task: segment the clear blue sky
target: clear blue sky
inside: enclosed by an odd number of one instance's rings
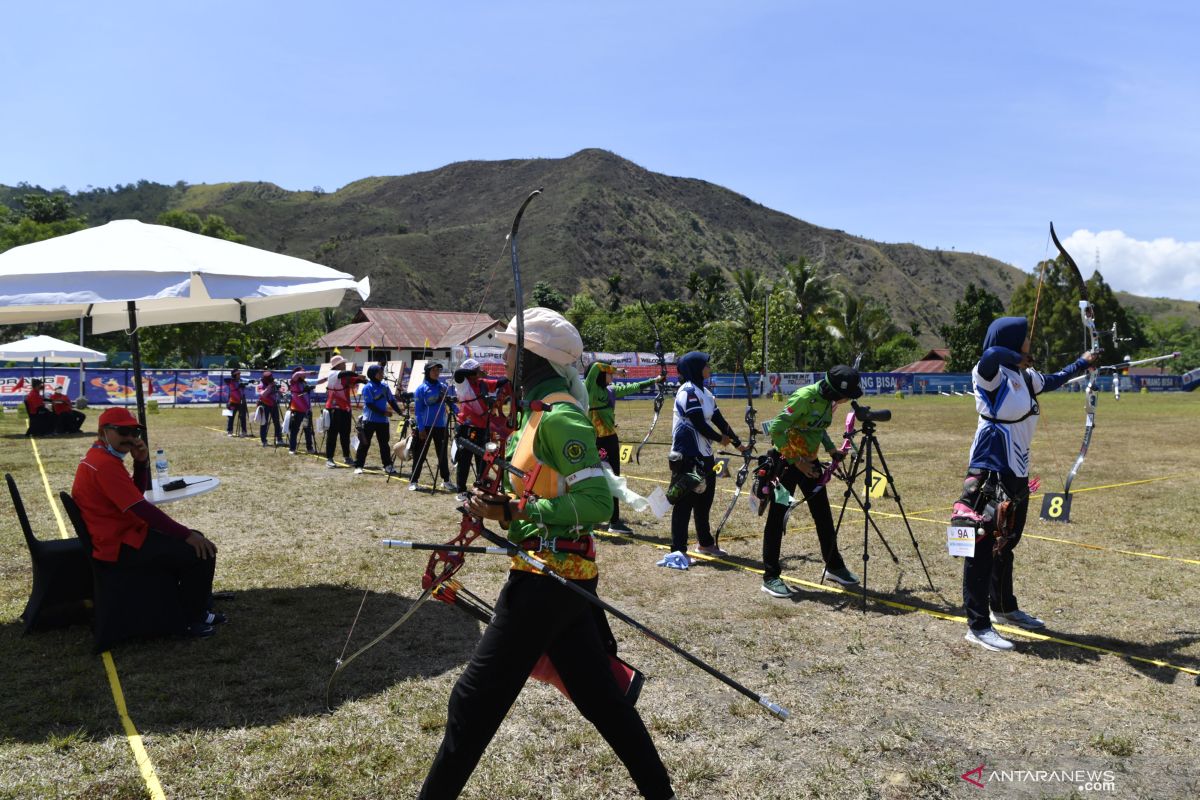
[[[809,222],[877,239],[986,253],[1028,270],[1049,252],[1046,221],[1052,219],[1088,275],[1096,261],[1114,288],[1200,301],[1200,45],[1200,5],[1188,2],[704,2],[294,2],[216,0],[204,4],[163,2],[12,4],[4,10],[0,68],[6,77],[0,131],[0,183],[78,189],[147,179],[162,182],[270,181],[289,189],[338,188],[363,176],[408,174],[462,160],[566,156],[588,146],[608,149],[654,171],[709,180]]]

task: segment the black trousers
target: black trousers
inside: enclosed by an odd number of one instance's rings
[[[241,435],[246,435],[247,431],[247,402],[243,402],[232,407],[233,414],[227,418],[227,433],[233,434],[234,430],[234,420],[238,420]]]
[[[828,569],[842,569],[845,565],[837,545],[837,536],[830,509],[827,486],[814,493],[818,483],[817,479],[809,478],[789,463],[780,476],[780,483],[798,499],[797,486],[802,495],[810,497],[806,504],[815,526],[824,563]],[[783,518],[787,510],[786,506],[771,502],[768,509],[764,532],[763,545],[764,581],[781,575],[780,552],[784,528]]]
[[[57,423],[56,416],[47,407],[30,416],[26,436],[39,436],[53,434],[56,430]]]
[[[664,800],[672,795],[668,774],[636,709],[622,694],[613,676],[590,603],[549,578],[525,572],[511,572],[498,600],[495,612],[468,666],[451,691],[445,735],[419,796],[420,800],[453,800],[460,793],[542,653],[548,654],[578,710],[593,724],[626,767],[642,795],[653,800]],[[596,580],[578,583],[594,593]]]
[[[56,428],[58,433],[72,433],[80,431],[83,423],[87,416],[81,412],[75,410],[71,410],[60,414],[56,414]]]
[[[388,421],[382,422],[364,422],[362,431],[360,435],[354,463],[356,467],[360,468],[364,466],[366,457],[369,451],[372,437],[377,438],[382,462],[385,467],[391,466],[393,462],[389,440],[390,432],[390,425]]]
[[[601,437],[598,436],[596,440],[598,449],[603,451],[605,460],[612,468],[615,475],[620,476],[620,444],[618,435],[614,433],[610,435]],[[611,517],[611,522],[615,523],[620,519],[618,499],[614,496],[613,501],[613,509]]]
[[[690,491],[685,492],[674,504],[671,519],[672,551],[686,552],[688,541],[689,521],[694,518],[697,537],[699,544],[706,547],[712,546],[715,542],[711,534],[710,513],[716,491],[716,477],[712,471],[715,461],[713,455],[670,462],[673,474],[693,470],[705,478],[705,491],[700,494]]]
[[[260,439],[263,444],[267,444],[267,432],[269,425],[273,424],[274,428],[274,442],[282,442],[282,437],[279,410],[277,405],[273,406],[263,405],[266,415],[266,421],[260,427]]]
[[[419,431],[415,436],[413,444],[414,457],[411,475],[411,480],[415,483],[419,479],[430,448],[435,449],[438,460],[438,473],[443,481],[450,481],[447,454],[447,427],[434,427],[423,431]]]
[[[339,439],[344,462],[351,462],[350,448],[351,412],[346,410],[331,408],[329,418],[329,426],[326,432],[326,459],[332,461],[336,444]]]
[[[151,529],[148,533],[141,548],[135,549],[123,543],[120,548],[117,563],[123,567],[159,570],[169,573],[178,581],[178,598],[187,624],[204,620],[211,604],[212,586],[215,569],[215,556],[207,559],[199,558],[191,546],[184,541]],[[147,598],[147,602],[153,602],[155,598]]]
[[[1013,551],[1019,542],[1025,525],[1028,509],[1028,478],[1001,475],[1000,479],[1008,496],[1014,499],[1013,530],[998,556],[994,554],[994,537],[989,534],[976,543],[975,557],[964,559],[963,580],[963,595],[969,626],[972,630],[980,631],[991,627],[989,611],[1009,613],[1018,609],[1017,599],[1013,592]]]
[[[306,448],[310,452],[315,451],[312,427],[312,418],[311,411],[302,413],[293,411],[289,421],[289,450],[296,451],[299,430],[303,424]]]
[[[463,447],[457,450],[456,477],[456,482],[460,489],[467,487],[472,463],[474,463],[477,477],[483,470],[483,457],[469,453]],[[482,447],[486,442],[486,430],[482,428],[460,424],[456,432],[456,437],[466,439]],[[414,476],[418,473],[414,472]]]

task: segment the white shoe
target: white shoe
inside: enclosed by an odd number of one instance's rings
[[[410,482],[407,487],[408,491],[416,491],[418,487],[418,484],[414,482]]]
[[[447,491],[457,494],[460,490],[458,486],[454,482],[450,481],[443,481],[442,488]]]
[[[384,472],[390,476],[399,475],[399,473],[393,465],[388,465],[384,468]]]
[[[293,456],[297,455],[297,451],[293,450],[289,450],[289,454]]]
[[[1044,621],[1020,610],[1015,610],[1007,613],[991,612],[990,617],[993,623],[1014,625],[1026,630],[1037,630],[1045,628],[1046,626]]]
[[[1012,650],[1014,646],[1012,642],[1004,638],[992,628],[988,628],[979,632],[970,628],[964,638],[969,642],[975,643],[989,650],[1002,652]]]
[[[361,468],[355,468],[354,470],[354,474],[358,475],[363,474],[363,469]]]
[[[336,468],[337,464],[332,460],[327,460],[326,465],[327,468]]]

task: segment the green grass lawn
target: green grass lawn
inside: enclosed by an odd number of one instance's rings
[[[1097,796],[1161,798],[1200,797],[1200,538],[1196,534],[1197,395],[1126,395],[1119,403],[1102,396],[1091,451],[1076,480],[1071,525],[1040,522],[1035,504],[1017,556],[1016,591],[1022,607],[1048,620],[1047,638],[1021,638],[1012,654],[989,653],[963,641],[960,563],[945,554],[945,519],[960,489],[975,418],[969,398],[879,398],[895,417],[879,427],[880,440],[936,588],[931,592],[893,500],[876,500],[877,521],[898,562],[870,535],[869,587],[875,598],[864,613],[856,596],[818,585],[822,569],[808,514],[799,510],[784,541],[785,574],[800,591],[794,601],[774,600],[758,591],[761,523],[742,503],[721,535],[730,557],[679,572],[654,567],[670,540],[668,522],[632,514],[636,536],[601,541],[601,594],[618,607],[793,713],[785,723],[616,620],[622,655],[648,675],[640,708],[682,798],[907,798],[975,796],[960,774],[985,765],[987,797],[1093,797],[1070,782],[1019,780],[1021,771],[1112,770],[1115,788]],[[451,607],[427,602],[404,627],[349,667],[334,686],[334,712],[325,710],[323,689],[367,588],[370,592],[350,644],[353,649],[389,626],[419,594],[425,555],[380,548],[381,537],[444,542],[459,528],[452,496],[403,490],[406,482],[324,468],[324,461],[225,437],[217,409],[166,410],[150,418],[153,446],[166,448],[173,474],[212,474],[223,481],[217,491],[165,508],[218,543],[217,589],[235,593],[220,606],[232,619],[210,640],[127,643],[111,652],[128,710],[167,798],[373,798],[414,796],[439,744],[448,694],[480,635],[480,625]],[[105,669],[85,626],[23,636],[18,618],[29,592],[29,558],[11,510],[0,533],[0,797],[133,798],[149,794],[114,704]],[[463,793],[468,798],[633,798],[633,783],[603,741],[556,691],[529,683]],[[1078,452],[1085,419],[1081,394],[1045,397],[1031,471],[1057,492]],[[60,535],[30,443],[6,414],[0,467],[15,476],[40,537]],[[36,442],[52,491],[68,488],[89,437],[63,437]],[[491,601],[504,581],[507,559],[476,555],[458,575],[468,588]],[[649,447],[624,473],[646,495],[666,477],[666,447]],[[863,517],[849,510],[840,538],[847,564],[862,572]],[[637,444],[650,421],[649,401],[620,405],[623,440]],[[723,479],[713,511],[714,524],[732,495],[733,481]],[[726,418],[741,420],[741,402],[723,401]],[[670,421],[663,419],[653,438],[667,441]],[[760,420],[781,404],[763,401]]]

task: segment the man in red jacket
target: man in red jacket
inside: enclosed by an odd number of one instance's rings
[[[163,570],[177,578],[180,605],[184,615],[181,632],[194,637],[211,636],[215,631],[214,625],[225,622],[225,615],[209,611],[217,547],[199,531],[181,525],[144,498],[144,493],[150,486],[149,452],[144,437],[144,429],[124,407],[113,407],[100,414],[98,437],[79,464],[71,493],[83,516],[93,541],[93,558],[136,569]],[[126,471],[123,458],[133,453],[133,476]]]

